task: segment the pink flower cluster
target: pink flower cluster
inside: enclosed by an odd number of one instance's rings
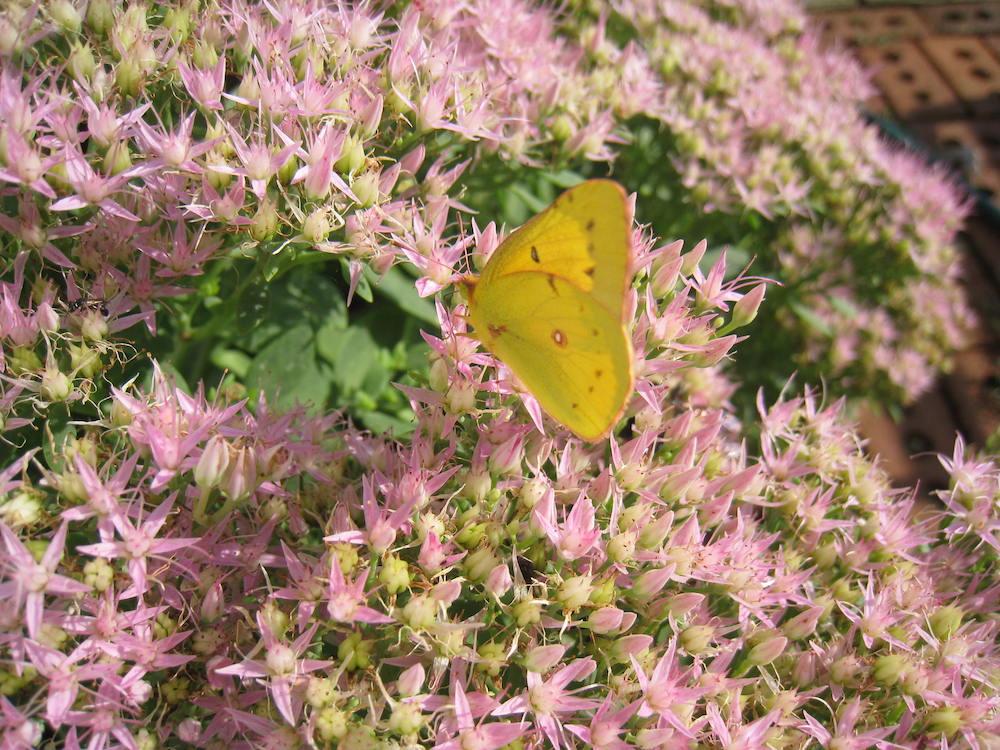
[[[971,204],[949,175],[886,141],[858,112],[858,105],[873,92],[865,74],[850,56],[839,50],[822,50],[798,3],[737,0],[706,7],[683,0],[624,0],[583,35],[596,62],[606,74],[593,76],[621,118],[648,117],[649,126],[636,125],[640,147],[624,155],[624,173],[638,172],[649,194],[680,190],[687,208],[675,222],[676,232],[737,244],[755,259],[755,269],[782,282],[772,309],[758,326],[766,335],[753,337],[747,345],[758,371],[740,373],[751,382],[768,382],[761,374],[777,356],[791,360],[807,381],[836,381],[838,391],[902,404],[925,392],[967,336],[974,319],[959,290],[956,235]],[[632,27],[634,39],[618,49],[609,30],[621,21]],[[669,147],[658,146],[655,135],[665,128],[673,142]],[[669,236],[671,224],[660,221],[656,231]],[[647,168],[662,161],[659,173]],[[700,221],[686,214],[704,212]]]
[[[413,411],[412,432],[396,437],[361,430],[342,412],[275,408],[273,393],[242,400],[246,384],[183,387],[195,342],[217,341],[232,327],[242,288],[331,256],[343,260],[351,293],[363,293],[366,273],[409,261],[424,297],[449,287],[472,248],[487,256],[500,240],[495,223],[464,225],[464,190],[561,162],[611,161],[639,114],[668,125],[679,148],[659,165],[663,172],[693,170],[684,205],[786,219],[772,245],[785,270],[824,260],[815,289],[838,289],[837,304],[779,308],[826,326],[836,347],[800,348],[832,374],[856,367],[859,389],[910,355],[916,380],[935,355],[917,348],[956,321],[949,282],[950,238],[961,204],[944,182],[905,156],[893,156],[851,118],[820,120],[857,95],[857,71],[813,49],[791,4],[738,0],[714,4],[734,27],[685,2],[620,3],[591,21],[518,0],[418,0],[404,7],[297,0],[228,3],[50,2],[8,6],[0,16],[0,323],[3,465],[0,475],[0,747],[129,748],[599,748],[992,748],[1000,739],[996,573],[997,461],[956,448],[942,513],[918,516],[911,493],[891,489],[839,412],[812,392],[760,407],[759,425],[741,425],[729,403],[736,389],[720,368],[762,308],[765,285],[692,248],[634,233],[636,283],[625,300],[636,357],[637,390],[610,441],[584,445],[548,422],[536,401],[466,335],[462,313],[438,299],[439,336],[425,334],[432,362],[419,385],[400,386]],[[825,250],[878,240],[923,274],[872,296],[835,272],[852,266]],[[854,173],[887,208],[886,237],[856,238],[881,218],[844,198]],[[798,124],[773,119],[793,69],[808,88]],[[939,307],[906,340],[898,317],[916,292]],[[177,343],[143,367],[133,351],[169,328]],[[618,49],[611,35],[625,17],[641,34]],[[782,148],[793,142],[818,157],[808,172]],[[833,207],[821,229],[806,222],[820,196]],[[864,144],[832,142],[831,122]],[[850,339],[854,309],[870,338]]]
[[[839,403],[824,407],[813,393],[760,408],[760,455],[750,453],[720,391],[714,405],[692,390],[686,373],[718,363],[735,341],[724,329],[754,317],[759,286],[742,295],[742,281],[724,283],[724,260],[706,277],[694,268],[703,250],[641,242],[641,284],[632,294],[640,377],[623,432],[606,444],[585,445],[556,429],[538,430],[519,406],[508,381],[454,329],[462,325],[444,308],[432,389],[409,389],[416,425],[407,441],[371,435],[333,418],[187,394],[156,368],[152,390],[115,388],[108,417],[85,424],[61,455],[25,454],[0,475],[0,683],[4,748],[31,747],[47,736],[63,748],[141,748],[180,743],[193,747],[684,748],[701,746],[874,747],[990,748],[1000,734],[1000,701],[991,685],[998,666],[996,552],[961,512],[917,520],[911,494],[892,490],[841,418]],[[960,445],[954,462],[955,502],[992,492],[996,517],[996,464],[966,461]]]

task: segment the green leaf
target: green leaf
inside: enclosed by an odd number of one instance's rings
[[[368,328],[354,327],[339,329],[331,327],[325,327],[317,332],[316,350],[320,357],[331,365],[333,383],[346,395],[352,394],[360,388],[378,362],[379,349]]]
[[[229,347],[219,346],[213,350],[210,357],[212,364],[222,370],[228,371],[236,375],[239,379],[244,380],[248,373],[253,362],[252,358],[243,352]]]
[[[54,472],[61,473],[66,467],[67,459],[66,444],[76,437],[76,426],[70,423],[70,415],[51,410],[45,423],[46,438],[41,443],[48,468]]]
[[[806,306],[798,302],[793,301],[788,304],[795,315],[808,325],[829,338],[833,336],[833,331],[827,322],[821,319],[810,309]]]
[[[397,267],[392,267],[382,278],[378,284],[377,291],[390,299],[404,312],[415,318],[436,328],[439,324],[434,305],[430,298],[421,298],[416,290],[413,277]]]
[[[330,390],[328,373],[317,360],[315,333],[307,324],[299,324],[287,329],[259,352],[249,369],[246,379],[249,388],[259,387],[281,406],[290,406],[297,401],[301,403],[323,404],[327,402]]]
[[[828,297],[831,307],[832,307],[846,317],[852,319],[857,317],[859,311],[857,307],[848,299],[834,295]]]
[[[348,319],[346,304],[338,287],[327,279],[317,274],[314,269],[297,268],[266,287],[266,304],[261,308],[254,328],[236,343],[242,348],[252,351],[258,351],[293,326],[304,324],[315,330],[327,324],[345,328]]]

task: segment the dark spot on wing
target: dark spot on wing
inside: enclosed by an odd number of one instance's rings
[[[532,259],[535,263],[539,263],[539,257],[537,247],[532,245],[530,254]]]
[[[567,346],[568,342],[567,338],[563,332],[559,329],[553,329],[552,334],[552,339],[555,344],[560,347],[563,348]]]
[[[592,278],[594,274],[595,270],[595,265],[591,265],[584,270],[584,274]],[[591,253],[593,252],[593,248],[591,245]]]
[[[588,242],[588,253],[592,256],[595,254],[596,250],[595,251],[595,246],[593,242]]]
[[[489,333],[495,338],[507,332],[507,326],[492,324],[488,326]]]
[[[592,232],[593,231],[595,227],[595,223],[594,219],[589,219],[586,224],[586,228],[588,232]]]
[[[547,280],[550,287],[554,293],[558,295],[559,293],[555,283],[555,277],[552,275],[548,275]]]

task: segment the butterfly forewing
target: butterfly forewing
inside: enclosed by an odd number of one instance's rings
[[[551,274],[563,279],[591,295],[593,299],[617,316],[622,315],[623,297],[628,281],[631,259],[629,222],[625,208],[625,194],[621,186],[611,180],[590,180],[566,191],[547,209],[511,234],[491,258],[480,280],[488,284],[503,275],[521,272],[539,272]]]

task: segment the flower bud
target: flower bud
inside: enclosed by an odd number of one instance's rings
[[[39,390],[39,395],[45,400],[51,402],[59,402],[64,400],[69,396],[72,391],[72,381],[53,364],[47,365],[42,375]]]
[[[630,564],[634,559],[636,547],[636,534],[630,531],[626,531],[616,535],[609,540],[607,546],[607,553],[609,558],[613,561],[620,564]]]
[[[672,529],[674,518],[674,513],[668,511],[651,520],[640,527],[638,538],[638,543],[639,547],[645,550],[651,550],[660,547]]]
[[[685,629],[680,633],[679,640],[681,646],[691,655],[698,655],[704,653],[708,648],[712,642],[715,636],[715,628],[709,625],[694,625]]]
[[[0,506],[0,518],[9,526],[15,529],[33,525],[42,517],[42,500],[38,493],[27,488],[14,490]]]
[[[534,477],[522,483],[519,493],[519,503],[520,509],[527,511],[531,511],[544,496],[548,486],[546,482]]]
[[[592,583],[593,576],[587,575],[568,577],[558,588],[555,599],[563,605],[564,611],[575,611],[588,602],[593,588]]]
[[[102,167],[112,175],[117,175],[131,168],[133,164],[129,150],[126,146],[120,143],[114,143],[105,153],[102,160]]]
[[[244,447],[233,451],[230,457],[230,461],[219,489],[228,498],[234,500],[246,499],[257,488],[257,471],[256,462],[251,449]]]
[[[358,198],[361,206],[366,208],[375,205],[379,199],[379,175],[372,171],[367,171],[356,176],[351,183],[351,189]]]
[[[661,590],[666,584],[675,569],[672,565],[664,568],[650,570],[643,573],[636,579],[633,587],[628,592],[633,598],[643,601],[650,598]]]
[[[83,20],[80,13],[72,3],[67,0],[55,0],[48,5],[49,13],[52,19],[63,31],[75,34],[81,30]]]
[[[91,0],[88,4],[85,20],[87,24],[97,35],[102,36],[108,32],[114,22],[115,16],[114,8],[112,0]]]
[[[362,142],[354,135],[348,134],[345,139],[341,155],[336,163],[337,170],[342,174],[353,174],[362,168],[366,160],[366,156]]]
[[[279,216],[274,202],[266,197],[261,200],[248,228],[249,233],[254,240],[265,241],[271,239],[277,231]]]
[[[84,83],[88,82],[95,72],[97,67],[96,61],[92,49],[89,44],[77,42],[71,44],[69,55],[67,61],[67,68],[75,80],[80,83]]]
[[[487,674],[492,677],[497,677],[506,663],[506,648],[504,644],[498,642],[490,641],[481,645],[478,650],[479,661],[477,661],[475,667],[476,671]]]
[[[387,723],[390,731],[400,736],[407,736],[414,735],[421,730],[427,720],[421,711],[419,703],[394,703]]]
[[[889,686],[893,685],[901,680],[909,665],[906,657],[901,654],[886,654],[876,659],[873,670],[872,675],[875,681]]]
[[[756,318],[761,302],[763,301],[766,289],[766,284],[760,283],[735,303],[731,320],[730,325],[735,328],[741,327],[749,324]]]
[[[555,645],[541,646],[532,649],[525,655],[522,663],[527,670],[541,674],[547,671],[559,663],[566,651],[566,647],[562,645],[557,644]]]
[[[963,612],[960,607],[953,605],[939,607],[930,617],[930,623],[932,631],[936,637],[942,640],[948,639],[960,628],[963,618]]]
[[[362,670],[371,665],[371,654],[374,646],[373,642],[364,640],[361,633],[351,633],[339,644],[337,654],[344,667],[350,670]]]
[[[706,251],[707,247],[707,242],[704,238],[689,252],[681,256],[682,260],[681,273],[686,276],[690,276],[698,266]]]
[[[621,632],[627,614],[632,614],[634,622],[635,613],[627,613],[616,607],[607,606],[593,611],[588,619],[591,628],[595,633],[604,634],[616,633]]]
[[[80,329],[82,335],[85,340],[93,342],[101,342],[105,340],[110,330],[106,319],[99,309],[93,309],[86,312],[83,316]]]
[[[329,677],[324,677],[310,676],[307,682],[304,697],[307,704],[314,709],[318,709],[328,706],[335,705],[338,694],[334,680]]]
[[[220,581],[213,581],[210,585],[202,601],[199,614],[201,622],[211,624],[219,621],[225,613],[227,605],[226,598],[221,585]]]
[[[432,598],[421,595],[412,598],[402,609],[402,620],[415,631],[427,630],[435,624],[437,604]]]
[[[653,644],[655,640],[651,636],[644,634],[636,634],[638,635],[625,636],[614,639],[611,647],[607,653],[616,661],[623,663],[628,662],[630,657],[634,657],[638,658],[650,648]]]
[[[410,697],[418,694],[423,687],[425,680],[425,672],[423,666],[418,663],[413,665],[405,670],[400,676],[397,681],[396,688],[399,695],[403,697]]]
[[[454,381],[445,393],[445,403],[447,411],[452,414],[465,414],[473,411],[476,403],[476,390],[473,384],[463,381]]]
[[[937,709],[928,713],[925,718],[927,736],[945,735],[950,738],[963,728],[965,723],[960,710],[950,706]]]
[[[134,60],[130,58],[120,60],[115,68],[115,83],[117,87],[124,95],[132,97],[136,96],[139,92],[141,83],[143,78],[143,72],[139,64]]]
[[[485,585],[486,589],[496,596],[502,596],[512,587],[513,583],[509,567],[505,564],[499,564],[493,568],[489,574]]]
[[[194,479],[196,484],[203,489],[212,489],[218,487],[226,473],[230,462],[230,449],[226,440],[220,435],[216,434],[209,438],[194,469]]]
[[[382,566],[379,572],[379,580],[385,585],[390,594],[396,594],[408,588],[411,582],[408,565],[405,561],[394,555],[385,555]]]
[[[14,373],[19,374],[33,373],[42,368],[42,362],[32,349],[25,346],[16,346],[8,352],[7,365]]]
[[[792,640],[802,640],[812,635],[815,631],[817,623],[825,611],[823,607],[811,607],[811,608],[793,617],[782,624],[780,630]]]
[[[540,623],[542,609],[540,604],[532,600],[519,602],[513,606],[512,611],[517,627],[523,628]]]
[[[196,719],[186,719],[181,721],[177,728],[177,737],[183,742],[187,744],[194,745],[200,744],[201,734],[202,730],[200,722]]]
[[[327,706],[315,715],[316,734],[325,742],[330,743],[347,736],[349,715],[344,711],[333,706]]]
[[[329,210],[322,207],[311,212],[303,221],[300,232],[304,240],[312,244],[315,244],[326,241],[328,237],[333,230],[333,224]]]
[[[760,666],[771,663],[775,659],[783,653],[788,644],[788,639],[782,636],[772,636],[751,648],[747,656],[747,660],[748,664]]]
[[[492,569],[500,562],[493,550],[487,547],[483,547],[472,552],[463,560],[463,567],[466,577],[471,581],[477,583],[485,581]]]
[[[522,474],[521,466],[524,454],[524,437],[518,434],[496,446],[489,455],[489,466],[496,475]]]

